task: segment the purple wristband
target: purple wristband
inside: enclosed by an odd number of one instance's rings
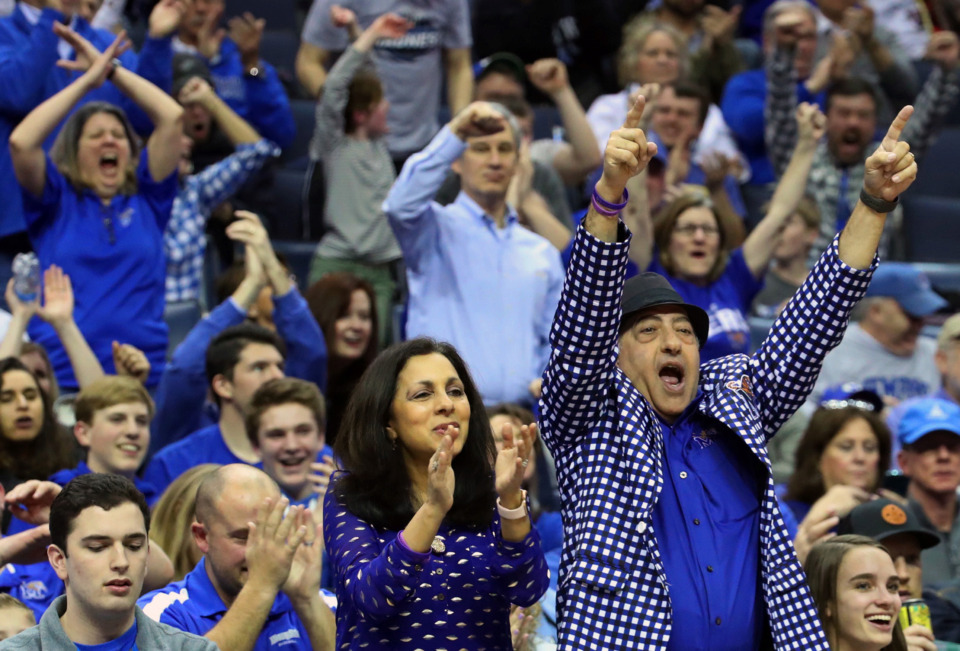
[[[612,203],[607,201],[600,196],[596,189],[594,189],[591,202],[609,211],[614,211],[618,213],[626,207],[629,199],[629,194],[626,188],[624,189],[621,203]]]
[[[620,211],[614,211],[608,210],[597,203],[595,199],[591,199],[591,205],[595,212],[596,212],[600,215],[611,218],[619,215]]]

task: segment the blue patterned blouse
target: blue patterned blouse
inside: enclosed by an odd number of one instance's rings
[[[325,497],[323,522],[325,542],[334,567],[337,601],[337,649],[381,648],[393,651],[454,649],[471,651],[512,649],[509,621],[510,603],[526,606],[536,603],[549,586],[549,574],[535,527],[522,542],[507,542],[501,537],[499,516],[495,514],[490,527],[480,530],[442,525],[439,531],[442,551],[419,553],[403,548],[397,540],[398,532],[379,530],[348,511],[329,490]]]

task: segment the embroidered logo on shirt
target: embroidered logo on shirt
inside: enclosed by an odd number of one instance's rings
[[[746,395],[752,397],[753,395],[750,378],[746,375],[743,375],[739,381],[734,380],[726,383],[726,388],[736,391],[741,391]]]
[[[710,430],[702,430],[700,433],[693,437],[693,441],[696,442],[701,450],[711,446],[713,443],[712,437],[714,433]]]
[[[271,646],[276,645],[282,645],[285,643],[294,643],[291,641],[300,639],[300,635],[298,629],[292,628],[286,631],[270,636],[269,641]]]
[[[133,215],[134,211],[133,208],[128,208],[119,214],[119,219],[120,225],[125,228],[129,226],[132,220]]]
[[[43,600],[48,596],[49,590],[43,581],[36,580],[27,582],[21,585],[21,594],[24,599],[35,601],[39,601]]]

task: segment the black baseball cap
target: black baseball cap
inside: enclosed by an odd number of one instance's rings
[[[621,324],[629,315],[648,308],[664,305],[675,305],[684,308],[693,327],[701,349],[706,343],[709,332],[709,318],[706,312],[698,306],[686,303],[671,285],[668,280],[659,274],[652,272],[645,272],[628,279],[625,284],[621,305],[622,309]]]
[[[923,550],[940,544],[940,538],[937,534],[922,526],[917,517],[910,508],[886,498],[879,498],[857,506],[848,514],[841,519],[837,527],[837,534],[855,534],[867,536],[881,542],[886,538],[902,533],[911,533],[915,536]]]

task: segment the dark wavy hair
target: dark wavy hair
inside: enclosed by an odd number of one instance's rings
[[[368,368],[377,354],[378,346],[379,318],[374,287],[366,280],[347,272],[336,272],[324,275],[307,289],[304,297],[324,336],[328,351],[327,410],[327,442],[332,445],[335,441],[350,397],[364,371]],[[367,346],[358,359],[346,359],[334,353],[336,322],[347,314],[354,291],[363,291],[370,301],[371,333]]]
[[[819,467],[820,461],[825,449],[836,435],[849,423],[858,418],[864,419],[870,426],[878,441],[879,459],[875,481],[869,490],[876,491],[882,482],[885,471],[889,468],[891,457],[891,433],[881,417],[873,412],[851,406],[838,409],[820,408],[813,414],[798,446],[795,459],[795,469],[788,482],[785,498],[811,504],[823,496],[826,490]]]
[[[45,480],[54,473],[62,469],[75,467],[78,459],[76,443],[66,430],[60,426],[53,413],[51,399],[37,384],[43,404],[43,423],[36,437],[28,441],[17,441],[8,439],[0,430],[0,470],[6,471],[22,480],[36,479]],[[10,357],[0,360],[0,391],[3,390],[5,374],[10,371],[18,370],[27,373],[36,382],[36,378],[18,358]]]
[[[362,376],[349,402],[335,446],[340,468],[347,472],[337,475],[334,487],[336,498],[352,513],[376,527],[387,530],[401,530],[415,514],[411,482],[400,453],[386,432],[397,387],[397,378],[411,357],[436,353],[443,355],[451,362],[462,382],[471,410],[468,435],[461,451],[452,461],[456,482],[453,505],[445,518],[448,524],[481,528],[491,524],[496,499],[492,462],[496,453],[489,422],[480,394],[463,360],[452,345],[427,338],[417,338],[393,345],[378,356]]]

